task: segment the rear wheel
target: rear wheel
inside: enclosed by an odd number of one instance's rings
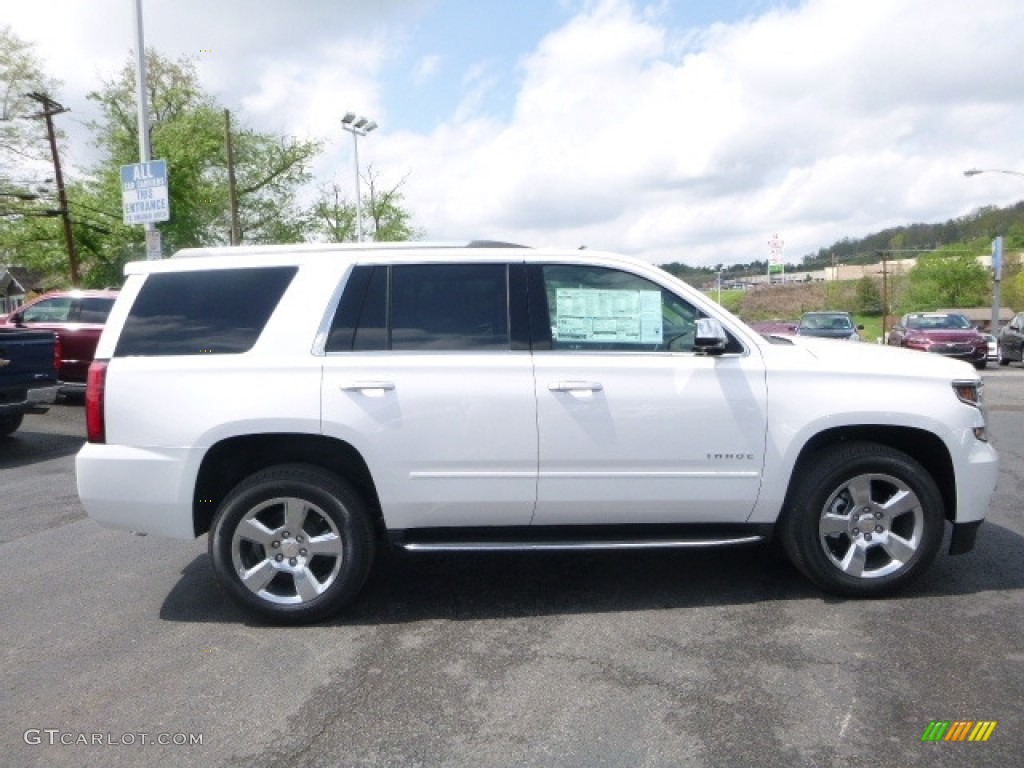
[[[292,464],[268,468],[250,476],[231,491],[221,505],[212,525],[209,548],[217,578],[229,596],[241,607],[275,623],[298,624],[321,620],[341,609],[359,593],[373,560],[372,529],[364,502],[354,490],[334,474],[312,465]]]
[[[942,541],[944,518],[942,499],[934,482],[924,468],[908,455],[886,446],[868,443],[847,443],[826,448],[797,484],[780,521],[782,542],[791,560],[810,580],[827,591],[844,596],[867,597],[889,594],[919,577],[935,557]]]

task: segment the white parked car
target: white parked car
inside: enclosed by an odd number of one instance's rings
[[[997,338],[993,334],[987,333],[983,335],[987,344],[987,359],[990,361],[996,361],[999,359],[998,344]]]
[[[216,576],[230,597],[252,612],[276,622],[312,622],[335,612],[357,596],[380,546],[418,551],[728,546],[778,538],[797,567],[824,590],[851,597],[890,593],[921,575],[938,552],[946,522],[952,525],[951,553],[970,550],[997,480],[997,454],[988,440],[980,376],[966,363],[873,345],[761,336],[681,281],[649,263],[592,251],[533,249],[486,242],[456,247],[408,243],[250,247],[182,251],[170,260],[133,263],[97,349],[85,399],[89,441],[77,456],[78,491],[89,516],[105,525],[184,539],[207,534]]]

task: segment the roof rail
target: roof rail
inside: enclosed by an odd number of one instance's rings
[[[521,244],[511,243],[501,241],[489,240],[473,240],[466,244],[466,248],[528,248],[531,246],[526,246]]]

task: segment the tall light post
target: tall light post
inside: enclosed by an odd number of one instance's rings
[[[358,137],[366,135],[378,127],[376,122],[362,116],[358,116],[352,112],[346,112],[341,121],[343,129],[352,133],[353,139],[355,170],[355,189],[357,222],[356,241],[361,243],[363,239],[362,213],[360,183],[358,149]]]
[[[146,50],[144,39],[144,28],[142,6],[142,0],[135,0],[134,9],[136,40],[136,77],[137,123],[139,142],[139,153],[140,163],[149,163],[152,159],[150,135],[150,124],[148,98]],[[147,250],[147,260],[160,260],[162,248],[160,232],[152,221],[147,221],[143,224]]]
[[[999,320],[1001,300],[1001,269],[1003,240],[1001,236],[993,239],[992,249],[993,290],[991,319],[989,332],[994,335],[999,334]],[[985,173],[996,173],[1024,177],[1024,172],[1002,169],[983,169],[973,168],[963,171],[965,176],[970,177]]]

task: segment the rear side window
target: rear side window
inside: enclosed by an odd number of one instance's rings
[[[326,351],[419,350],[442,351],[510,350],[508,282],[508,267],[503,264],[431,264],[366,267],[357,267],[350,277],[328,336]]]
[[[253,346],[297,271],[297,267],[266,267],[153,274],[148,276],[132,307],[114,351],[114,357],[213,354],[235,354],[248,351]]]
[[[84,323],[104,324],[112,308],[114,302],[114,298],[98,297],[86,297],[81,300],[78,321]]]
[[[453,264],[449,265],[410,265],[393,267],[391,282],[391,349],[396,350],[468,350],[509,349],[507,286],[506,267],[502,264]]]

